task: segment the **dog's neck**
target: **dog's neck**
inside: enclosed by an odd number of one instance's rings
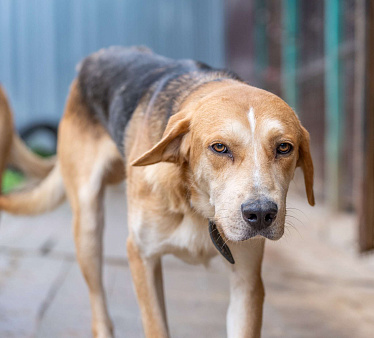
[[[152,192],[157,194],[163,199],[165,207],[174,213],[183,214],[191,213],[198,214],[206,219],[208,223],[209,212],[204,210],[209,203],[209,197],[202,193],[198,187],[194,184],[191,171],[188,165],[189,164],[159,163],[145,168],[145,177],[148,184],[150,185]]]

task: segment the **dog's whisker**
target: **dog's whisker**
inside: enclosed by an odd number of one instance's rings
[[[291,228],[297,232],[300,238],[302,238],[302,236],[298,229],[289,221],[288,221],[284,224],[286,225],[285,229],[290,232]]]
[[[303,216],[307,218],[307,216],[304,211],[301,210],[301,209],[290,207],[286,207],[286,211],[288,210],[294,212],[298,212],[302,214]]]
[[[286,215],[287,218],[291,218],[297,221],[301,224],[304,225],[304,224],[301,220],[296,217],[292,215]]]

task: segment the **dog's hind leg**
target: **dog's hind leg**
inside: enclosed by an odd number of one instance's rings
[[[73,212],[74,233],[78,262],[88,286],[92,312],[92,325],[94,336],[104,338],[113,336],[111,321],[108,314],[102,278],[102,258],[103,250],[102,239],[104,224],[104,216],[103,199],[105,186],[114,164],[122,161],[114,143],[100,125],[91,120],[86,107],[81,100],[77,87],[73,84],[64,117],[60,125],[58,155],[68,198],[72,206]]]
[[[75,204],[73,208],[74,216],[73,215],[74,236],[78,261],[82,272],[88,286],[92,313],[92,328],[95,337],[112,337],[112,325],[108,314],[102,277],[102,257],[103,253],[102,240],[104,224],[104,212],[103,203],[104,187],[97,189],[88,183],[81,186],[78,190],[73,192],[74,196]]]

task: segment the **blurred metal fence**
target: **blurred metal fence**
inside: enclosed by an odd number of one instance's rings
[[[354,203],[353,172],[353,136],[355,90],[354,84],[356,52],[355,37],[355,22],[361,18],[356,18],[356,0],[328,0],[320,1],[298,0],[285,0],[281,1],[271,0],[237,0],[230,3],[229,26],[229,39],[228,60],[231,67],[255,84],[279,95],[296,110],[304,124],[311,133],[313,158],[315,163],[316,189],[317,197],[325,197],[325,201],[334,209],[352,209]],[[239,28],[243,22],[243,17],[247,17],[244,33]]]
[[[16,124],[19,129],[37,121],[56,123],[61,116],[69,85],[75,75],[75,66],[85,56],[101,48],[113,45],[146,45],[161,54],[175,58],[193,58],[217,66],[223,66],[225,49],[224,33],[224,0],[104,0],[0,0],[0,81],[9,93],[15,113]]]

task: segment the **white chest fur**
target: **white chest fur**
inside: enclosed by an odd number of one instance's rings
[[[197,217],[189,216],[184,217],[182,221],[166,242],[167,242],[171,249],[173,254],[185,261],[191,263],[207,263],[217,253],[212,243],[210,238],[207,220]]]
[[[178,224],[170,224],[169,231],[160,231],[160,226],[157,224],[142,226],[141,222],[132,228],[132,231],[140,248],[146,256],[173,254],[187,263],[196,264],[207,264],[211,258],[215,256],[217,252],[210,238],[207,219],[191,214],[186,214]],[[165,228],[165,223],[162,227]]]

